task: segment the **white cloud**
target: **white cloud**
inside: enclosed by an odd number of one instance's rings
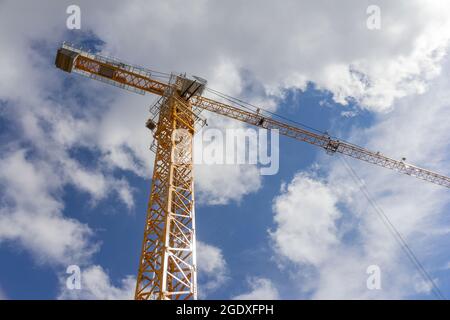
[[[417,293],[421,293],[428,294],[432,293],[433,287],[429,281],[426,282],[422,279],[418,277],[416,277],[416,278],[414,281],[414,287]],[[433,278],[435,279],[432,279],[434,283],[435,284],[439,286],[440,284],[438,279],[437,278]]]
[[[88,226],[73,219],[64,217],[62,213],[64,206],[54,195],[60,192],[60,186],[57,176],[51,174],[52,168],[44,163],[32,163],[26,159],[24,151],[17,151],[1,158],[0,167],[0,187],[2,191],[2,199],[3,205],[0,211],[0,241],[16,241],[24,248],[31,252],[37,261],[52,263],[85,263],[96,250],[97,246],[91,242],[93,232]]]
[[[232,201],[240,202],[245,195],[257,191],[261,186],[261,178],[259,170],[254,165],[200,165],[196,167],[197,186],[198,184],[197,195],[201,204],[215,205],[222,204],[226,204]]]
[[[271,281],[270,279],[262,278],[258,278],[254,277],[247,280],[251,291],[238,295],[233,298],[235,300],[274,300],[279,299],[279,295],[278,291]]]
[[[220,248],[207,244],[201,241],[197,241],[197,260],[199,283],[198,285],[200,298],[206,297],[209,294],[221,287],[228,279],[227,272],[227,265]]]
[[[93,265],[81,271],[81,290],[73,289],[73,290],[66,288],[66,279],[62,275],[60,279],[61,285],[61,291],[58,298],[68,300],[68,299],[75,300],[126,300],[133,299],[134,295],[136,280],[134,276],[127,276],[120,281],[118,285],[114,285],[108,274],[101,266]]]
[[[425,92],[428,81],[440,73],[439,65],[448,43],[450,29],[447,17],[450,10],[449,4],[444,1],[429,2],[419,0],[406,2],[379,1],[377,5],[381,8],[381,30],[373,31],[366,28],[367,3],[356,1],[340,1],[338,5],[324,1],[287,1],[282,6],[273,2],[235,2],[220,3],[201,1],[171,7],[164,3],[154,2],[148,5],[127,6],[119,2],[105,10],[103,6],[95,13],[95,20],[86,22],[101,38],[106,40],[108,48],[114,53],[132,58],[139,63],[157,66],[163,70],[182,70],[201,74],[212,81],[210,85],[229,89],[231,94],[239,94],[243,88],[239,88],[243,83],[239,72],[243,70],[251,74],[255,82],[262,83],[268,92],[279,93],[281,89],[292,87],[304,88],[308,81],[314,82],[318,87],[332,92],[335,100],[345,104],[348,98],[354,98],[362,105],[374,110],[388,110],[396,99],[411,94]],[[130,32],[139,32],[147,41],[137,43],[133,37],[129,37]],[[192,39],[186,40],[185,34],[195,35]],[[149,62],[147,52],[153,53]],[[111,19],[117,22],[113,25],[109,24]],[[259,12],[253,11],[256,4]],[[112,19],[117,16],[123,19]]]
[[[240,202],[245,195],[258,191],[262,185],[262,177],[256,164],[246,164],[240,165],[232,164],[208,164],[204,161],[195,166],[195,173],[197,198],[201,204],[216,205],[229,203],[231,201]],[[203,144],[199,143],[204,131],[200,131],[194,141],[194,145],[195,155],[202,156],[200,148],[204,149],[209,148],[224,150],[221,160],[225,163],[226,147],[227,139],[233,139],[226,135],[227,130],[235,130],[236,139],[241,139],[245,138],[245,130],[245,126],[241,123],[206,112],[202,115],[208,118],[209,125],[205,129],[219,129],[223,136],[223,140],[217,139]],[[248,147],[241,143],[236,143],[235,148],[236,153],[241,155],[247,152],[258,152],[251,148],[256,148],[258,147],[250,143]]]
[[[336,206],[337,202],[337,198],[326,184],[309,177],[307,174],[301,173],[296,175],[288,186],[283,188],[282,193],[274,201],[274,209],[275,215],[274,219],[277,225],[277,229],[271,233],[271,237],[277,246],[275,250],[279,249],[281,254],[287,256],[292,260],[298,263],[304,263],[319,264],[326,257],[328,253],[338,242],[336,227],[335,222],[340,217],[340,213]]]

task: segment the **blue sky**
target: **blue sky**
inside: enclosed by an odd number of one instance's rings
[[[0,299],[110,299],[131,297],[138,264],[153,158],[149,148],[152,134],[143,126],[155,96],[141,96],[76,75],[63,73],[53,66],[55,51],[64,39],[117,56],[125,60],[164,72],[179,71],[206,77],[211,87],[270,109],[281,115],[398,159],[405,156],[410,162],[446,174],[450,174],[448,139],[450,135],[446,70],[450,70],[447,53],[450,30],[445,14],[449,9],[445,2],[433,5],[422,2],[392,4],[380,2],[384,23],[376,33],[365,29],[367,3],[346,1],[338,8],[325,3],[293,2],[284,10],[267,3],[250,18],[243,13],[251,8],[244,4],[238,14],[227,5],[196,1],[187,7],[159,2],[124,5],[117,2],[106,8],[81,1],[82,29],[68,31],[65,25],[67,4],[46,2],[38,8],[33,3],[7,1],[1,4],[0,22],[12,32],[0,31],[0,47],[4,53],[0,91]],[[377,217],[336,156],[331,157],[315,147],[280,136],[280,171],[274,176],[259,176],[255,166],[198,167],[197,235],[199,242],[199,288],[202,298],[351,299],[403,299],[435,297]],[[448,243],[450,196],[446,189],[354,160],[348,160],[366,184],[373,197],[403,235],[443,293],[450,296]],[[65,289],[65,268],[73,263],[81,266],[83,291]],[[381,267],[382,290],[367,290],[368,265]],[[211,127],[230,128],[243,125],[206,113]],[[272,11],[277,13],[270,29],[260,30]],[[286,22],[291,12],[302,12],[299,21]],[[196,36],[189,41],[177,31],[182,28]],[[235,15],[235,26],[227,24],[229,11]],[[366,76],[354,77],[355,70]],[[419,8],[427,14],[417,15]]]

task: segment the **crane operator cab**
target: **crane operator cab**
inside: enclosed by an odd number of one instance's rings
[[[196,95],[201,95],[203,92],[206,86],[207,81],[206,80],[202,78],[197,76],[193,76],[189,78],[185,76],[178,76],[177,83],[178,81],[178,86],[180,89],[181,96],[188,100],[193,96]]]

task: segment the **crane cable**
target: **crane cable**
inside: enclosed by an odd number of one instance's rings
[[[207,87],[206,90],[220,97],[236,104],[252,112],[254,112],[259,109],[269,114],[298,125],[321,134],[327,134],[326,132],[318,130],[303,123],[298,122],[268,110],[254,105],[237,98],[228,95],[220,92],[211,88]],[[249,108],[245,106],[245,105],[253,107],[254,109]]]
[[[288,118],[276,113],[272,112],[268,110],[254,105],[237,98],[228,95],[220,92],[216,90],[206,87],[205,89],[209,92],[241,107],[253,113],[257,111],[246,106],[247,105],[252,107],[263,111],[269,114],[284,120],[315,132],[328,138],[333,138],[334,140],[343,142],[347,144],[358,148],[359,146],[353,143],[329,134],[327,131],[322,131],[314,128],[305,124]]]
[[[347,160],[343,156],[339,155],[339,159],[343,162],[344,166],[347,170],[354,181],[368,201],[370,205],[378,215],[380,219],[395,239],[401,248],[415,267],[419,272],[426,283],[428,282],[433,292],[438,298],[442,300],[446,300],[446,298],[435,282],[428,273],[411,248],[408,244],[405,239],[392,223],[388,217],[381,208],[371,196],[368,190],[363,181],[357,174],[349,164]]]

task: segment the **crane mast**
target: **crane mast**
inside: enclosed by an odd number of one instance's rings
[[[168,82],[158,81],[150,70],[123,62],[117,59],[88,52],[69,44],[64,43],[57,53],[55,65],[64,71],[77,73],[140,94],[151,93],[162,96],[151,109],[153,117],[148,120],[147,127],[154,132],[154,143],[151,148],[155,153],[154,168],[145,225],[135,293],[135,299],[143,300],[154,299],[197,299],[197,271],[196,260],[194,183],[192,138],[199,126],[205,125],[206,121],[200,117],[200,111],[205,110],[244,122],[251,125],[271,130],[277,129],[281,134],[322,148],[329,154],[339,153],[446,187],[450,189],[450,178],[446,176],[400,161],[385,156],[378,152],[373,152],[350,143],[333,138],[326,134],[320,134],[264,116],[258,112],[254,112],[201,96],[207,82],[202,79],[195,77],[191,79],[181,75],[172,74]]]
[[[192,137],[195,127],[191,104],[180,97],[173,87],[168,87],[160,104],[159,119],[155,134],[157,145],[150,197],[148,207],[135,294],[135,299],[197,299],[195,233],[194,184],[193,178]],[[182,148],[177,147],[176,133],[181,131],[187,136],[187,141]]]

